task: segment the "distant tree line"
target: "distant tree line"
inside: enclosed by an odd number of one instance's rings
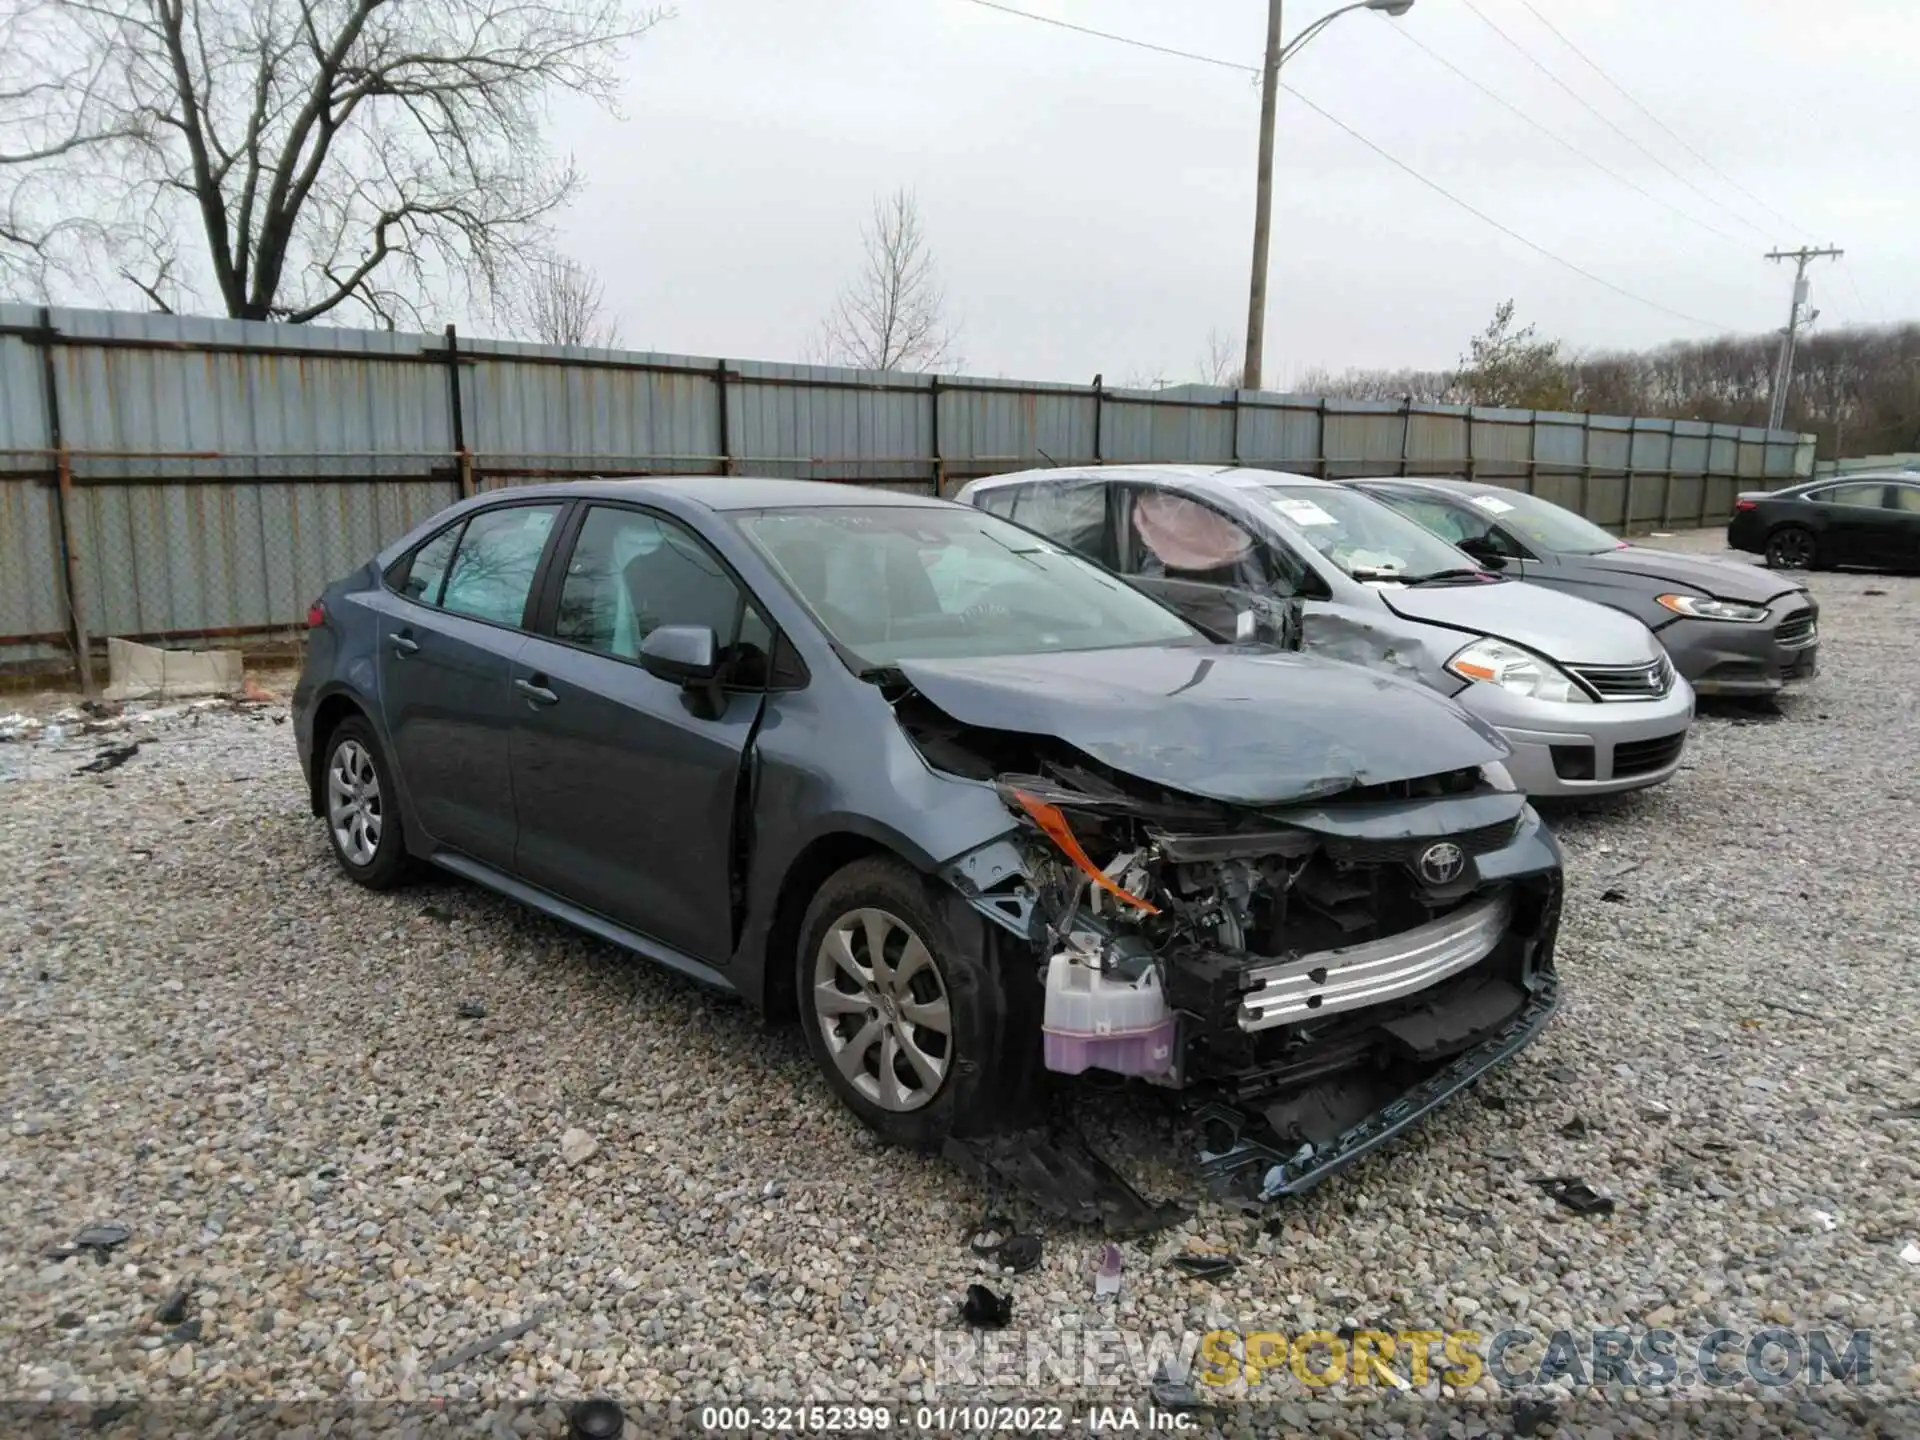
[[[1539,339],[1532,326],[1516,327],[1511,302],[1503,302],[1454,370],[1361,370],[1308,372],[1297,387],[1304,393],[1359,399],[1467,404],[1687,419],[1748,425],[1765,425],[1780,340],[1773,334],[1676,343],[1647,351],[1570,354],[1560,341]],[[1787,427],[1818,435],[1818,453],[1832,457],[1920,451],[1920,323],[1882,327],[1836,328],[1800,338],[1787,408]]]

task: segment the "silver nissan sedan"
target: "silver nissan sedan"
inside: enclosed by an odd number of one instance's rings
[[[973,481],[956,498],[1034,530],[1123,575],[1215,629],[1223,606],[1258,612],[1279,597],[1298,601],[1304,613],[1304,645],[1315,653],[1418,679],[1497,728],[1513,748],[1507,766],[1516,783],[1532,796],[1563,797],[1631,790],[1659,783],[1677,772],[1693,715],[1694,693],[1645,624],[1615,610],[1502,576],[1381,502],[1339,484],[1280,472],[1229,467],[1142,465],[1033,470]]]

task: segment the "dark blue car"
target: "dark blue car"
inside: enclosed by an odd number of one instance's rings
[[[1504,741],[1436,693],[1378,673],[1202,630],[1116,577],[1026,530],[967,506],[829,484],[703,477],[513,488],[462,502],[396,543],[316,601],[295,712],[301,765],[343,871],[358,884],[383,889],[422,861],[466,877],[778,1015],[798,1013],[824,1075],[843,1100],[884,1137],[920,1147],[1012,1131],[1035,1117],[1047,1072],[1111,1071],[1209,1100],[1205,1163],[1224,1180],[1268,1197],[1303,1187],[1401,1128],[1531,1039],[1554,1009],[1558,849],[1501,769]]]

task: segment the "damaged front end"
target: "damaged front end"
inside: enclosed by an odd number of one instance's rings
[[[1402,1130],[1531,1041],[1558,1003],[1552,955],[1560,902],[1559,849],[1495,764],[1390,783],[1361,785],[1298,804],[1234,804],[1167,790],[1120,773],[1059,742],[953,725],[917,697],[896,713],[933,763],[988,779],[1025,825],[1016,839],[996,847],[995,874],[954,873],[976,906],[1031,945],[1045,990],[1044,1065],[1055,1073],[1109,1072],[1182,1092],[1199,1122],[1202,1170],[1220,1190],[1253,1204],[1300,1192]]]

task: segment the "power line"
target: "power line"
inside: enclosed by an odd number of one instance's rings
[[[1331,124],[1422,185],[1494,229],[1559,266],[1622,297],[1688,323],[1726,334],[1738,329],[1677,310],[1615,284],[1562,257],[1507,226],[1456,195],[1366,137],[1291,86],[1284,86],[1286,91]],[[1197,62],[1258,75],[1260,70],[1214,57],[1176,50],[1125,36],[1072,24],[991,0],[967,0],[971,3],[1006,14],[1105,40]]]
[[[1261,74],[1260,68],[1205,55],[1173,48],[1072,23],[999,3],[995,0],[968,0],[968,2],[994,11],[1144,50],[1237,71],[1257,77]]]
[[[1605,70],[1559,29],[1529,0],[1520,0],[1521,4],[1546,28],[1607,84],[1684,149],[1697,162],[1734,190],[1795,231],[1805,231],[1802,227],[1743,186],[1701,154],[1634,95],[1613,79]]]
[[[1717,208],[1721,209],[1757,233],[1764,235],[1766,231],[1746,217],[1730,210],[1725,205],[1678,171],[1625,130],[1573,88],[1484,13],[1472,0],[1461,0],[1465,7],[1537,70],[1620,137],[1667,173]]]
[[[1560,256],[1501,223],[1400,160],[1290,86],[1288,92],[1333,125],[1420,183],[1497,230],[1556,264],[1623,297],[1687,322],[1725,333],[1737,329],[1674,309],[1617,285]]]
[[[1694,225],[1730,242],[1744,246],[1747,242],[1729,232],[1700,219],[1689,212],[1657,195],[1588,154],[1434,50],[1420,41],[1404,27],[1395,26],[1391,32],[1427,55],[1500,106],[1574,155],[1635,192],[1669,210]]]
[[[1850,260],[1843,258],[1839,264],[1861,308],[1861,324],[1880,324],[1878,308],[1870,306],[1859,284]]]

